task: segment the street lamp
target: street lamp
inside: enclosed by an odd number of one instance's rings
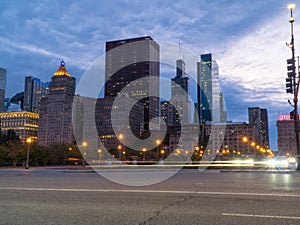
[[[119,161],[121,161],[121,154],[122,146],[120,145],[118,145],[118,149],[119,157]]]
[[[99,159],[99,169],[101,164],[101,162],[100,164],[102,151],[101,149],[98,149]]]
[[[142,149],[143,155],[143,161],[145,161],[145,156],[147,149],[145,148]]]
[[[164,154],[165,152],[162,148],[161,152],[162,156],[162,160],[164,158]]]
[[[86,152],[87,142],[83,142],[82,144],[84,151],[83,157],[83,161],[82,166],[85,167],[85,160]]]
[[[161,141],[160,140],[156,140],[157,148],[157,160],[159,160],[159,146],[161,143]]]
[[[122,151],[123,159],[123,161],[126,161],[126,151],[124,151],[126,150]]]
[[[25,169],[29,169],[29,159],[30,149],[30,145],[32,141],[32,140],[30,137],[26,139],[27,147],[27,156]]]

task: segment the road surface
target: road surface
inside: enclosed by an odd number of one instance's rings
[[[300,224],[300,172],[221,172],[217,170],[209,170],[201,172],[195,169],[184,169],[166,181],[153,185],[136,187],[117,184],[105,179],[89,169],[82,170],[62,169],[48,169],[42,168],[29,170],[19,169],[0,169],[0,224],[89,224],[214,224],[218,225],[231,224],[275,224]],[[126,170],[116,170],[109,173],[122,173],[126,174]]]

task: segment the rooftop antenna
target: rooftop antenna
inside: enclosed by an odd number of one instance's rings
[[[179,41],[179,46],[178,53],[179,59],[183,60],[183,52],[182,52],[180,40]]]

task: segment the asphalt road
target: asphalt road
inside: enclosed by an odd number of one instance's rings
[[[144,186],[125,186],[107,180],[90,170],[48,169],[43,168],[26,170],[20,169],[0,169],[0,224],[18,224],[22,225],[31,224],[124,224],[220,224],[275,224],[300,224],[300,172],[220,172],[216,170],[210,170],[202,172],[192,169],[184,169],[166,181],[152,185]],[[127,170],[114,170],[106,173],[116,173],[121,176],[126,177]],[[137,171],[146,175],[147,171]]]

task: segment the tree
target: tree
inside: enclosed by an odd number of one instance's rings
[[[25,155],[25,151],[24,146],[21,142],[19,137],[14,130],[8,130],[6,134],[6,135],[1,134],[0,136],[1,140],[1,146],[2,150],[6,153],[3,153],[7,156],[8,160],[11,160],[14,167],[16,167],[19,160],[20,160],[24,159]]]

